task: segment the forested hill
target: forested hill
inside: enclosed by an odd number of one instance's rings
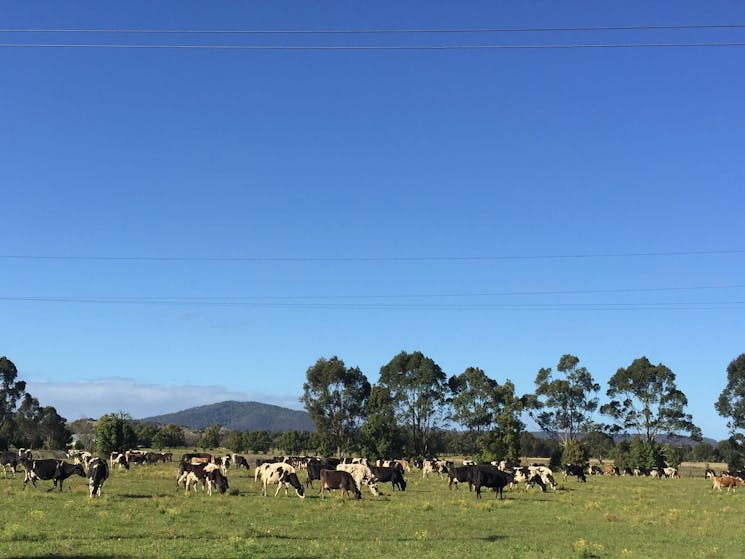
[[[231,430],[242,431],[251,431],[264,430],[274,432],[283,432],[292,430],[301,431],[314,431],[314,426],[307,412],[256,402],[227,401],[191,408],[173,413],[140,419],[141,421],[162,424],[174,424],[194,429],[202,429],[216,424]]]

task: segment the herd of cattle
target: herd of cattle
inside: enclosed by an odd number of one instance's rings
[[[268,461],[256,460],[254,481],[261,484],[262,495],[266,496],[268,485],[276,485],[275,497],[283,488],[287,496],[291,488],[299,498],[304,498],[306,491],[315,481],[319,481],[321,498],[327,491],[336,490],[360,500],[365,486],[374,497],[380,494],[379,483],[391,483],[392,490],[406,491],[407,484],[404,475],[414,467],[420,469],[423,479],[434,473],[441,479],[448,479],[448,489],[457,489],[459,483],[466,483],[479,499],[483,488],[492,489],[499,498],[503,499],[503,489],[525,484],[526,489],[538,486],[542,492],[557,488],[554,472],[547,466],[535,464],[526,467],[504,461],[477,464],[465,459],[462,466],[456,466],[453,461],[434,459],[418,461],[398,460],[378,460],[374,464],[362,459],[349,459],[306,457],[276,457]],[[36,487],[38,480],[51,480],[53,485],[48,491],[58,488],[61,492],[64,480],[74,475],[88,478],[89,497],[100,496],[102,487],[113,467],[129,469],[131,464],[149,465],[174,461],[172,453],[145,452],[137,450],[111,454],[108,461],[88,452],[73,451],[67,456],[74,461],[35,458],[30,450],[19,449],[18,453],[7,451],[0,452],[0,461],[6,474],[15,477],[18,465],[24,468],[24,490],[29,481]],[[229,490],[228,468],[251,470],[245,457],[234,454],[222,456],[196,452],[183,454],[179,462],[176,477],[176,487],[196,491],[199,485],[211,496],[214,491],[223,494]],[[564,479],[573,475],[579,482],[587,482],[586,474],[612,476],[631,475],[658,478],[680,478],[677,468],[635,469],[567,464],[562,473]],[[712,490],[734,489],[745,484],[745,472],[723,472],[719,475],[707,468],[705,476],[713,481]],[[298,472],[305,472],[305,482],[301,483]]]

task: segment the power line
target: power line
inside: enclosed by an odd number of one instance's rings
[[[0,301],[13,302],[132,305],[178,306],[247,307],[281,309],[353,310],[445,310],[450,311],[521,310],[592,310],[596,311],[611,310],[740,310],[745,308],[745,301],[708,301],[605,303],[599,302],[577,303],[476,303],[472,304],[456,303],[452,304],[434,303],[327,303],[297,302],[291,303],[244,301],[225,301],[221,302],[197,301],[187,301],[175,299],[150,300],[152,299],[49,297],[0,297]]]
[[[475,50],[558,50],[672,48],[697,47],[701,48],[720,47],[744,47],[745,42],[681,42],[671,43],[560,44],[479,44],[421,45],[220,45],[198,44],[140,44],[92,43],[88,44],[74,43],[0,43],[0,48],[35,48],[48,49],[52,48],[89,49],[133,49],[146,50],[150,49],[197,50],[234,50],[257,51],[439,51],[458,50],[462,51]]]
[[[469,34],[516,33],[574,32],[621,31],[701,30],[728,30],[745,28],[745,24],[682,24],[680,25],[648,25],[549,27],[493,28],[417,28],[389,29],[223,29],[148,29],[126,28],[6,28],[0,29],[0,33],[89,34],[215,34],[238,35],[338,35],[411,34]]]
[[[121,303],[139,302],[146,303],[230,303],[292,301],[317,301],[363,299],[396,299],[500,297],[562,295],[630,294],[635,293],[673,292],[709,290],[745,289],[745,284],[661,287],[558,290],[529,290],[458,293],[449,292],[433,293],[383,294],[316,295],[265,295],[243,296],[154,296],[118,297],[108,296],[94,297],[34,296],[4,297],[0,296],[0,300],[13,301],[85,302],[87,301]]]
[[[351,263],[373,263],[388,262],[395,263],[418,262],[455,261],[487,261],[538,260],[589,259],[648,257],[714,256],[721,255],[745,254],[745,249],[713,249],[711,250],[691,250],[669,251],[582,253],[502,255],[475,255],[453,256],[443,255],[421,256],[353,256],[349,257],[341,256],[224,256],[148,256],[141,255],[127,256],[92,255],[47,255],[13,254],[0,255],[0,260],[61,261],[141,262],[194,262],[209,263],[232,262],[240,263],[283,262],[308,263],[320,262]]]

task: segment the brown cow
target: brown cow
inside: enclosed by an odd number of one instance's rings
[[[355,499],[361,499],[361,493],[352,475],[348,472],[340,470],[332,470],[322,469],[320,472],[321,494],[323,498],[326,490],[341,490],[342,495],[348,496],[351,490],[354,494]]]
[[[745,481],[740,478],[730,476],[726,476],[716,477],[712,477],[713,481],[712,491],[715,489],[721,491],[724,486],[729,492],[730,488],[734,491],[736,490],[736,487],[740,486],[745,485]]]

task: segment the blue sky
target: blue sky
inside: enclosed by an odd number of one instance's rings
[[[451,375],[477,365],[500,382],[509,377],[521,392],[531,392],[538,369],[555,366],[562,354],[576,354],[604,388],[611,374],[643,355],[672,369],[705,436],[724,438],[727,428],[712,406],[726,383],[726,365],[745,350],[745,248],[741,215],[745,199],[745,46],[605,49],[293,50],[34,48],[0,47],[0,184],[3,224],[0,240],[0,351],[16,364],[31,393],[70,419],[121,410],[140,417],[228,399],[257,400],[297,407],[307,368],[320,357],[338,356],[376,381],[379,369],[400,351],[422,350]],[[464,29],[745,23],[745,5],[733,2],[627,2],[608,5],[595,2],[274,2],[74,2],[0,2],[2,29]],[[744,29],[484,34],[336,35],[157,35],[0,32],[0,43],[326,45],[661,43],[745,42]]]

